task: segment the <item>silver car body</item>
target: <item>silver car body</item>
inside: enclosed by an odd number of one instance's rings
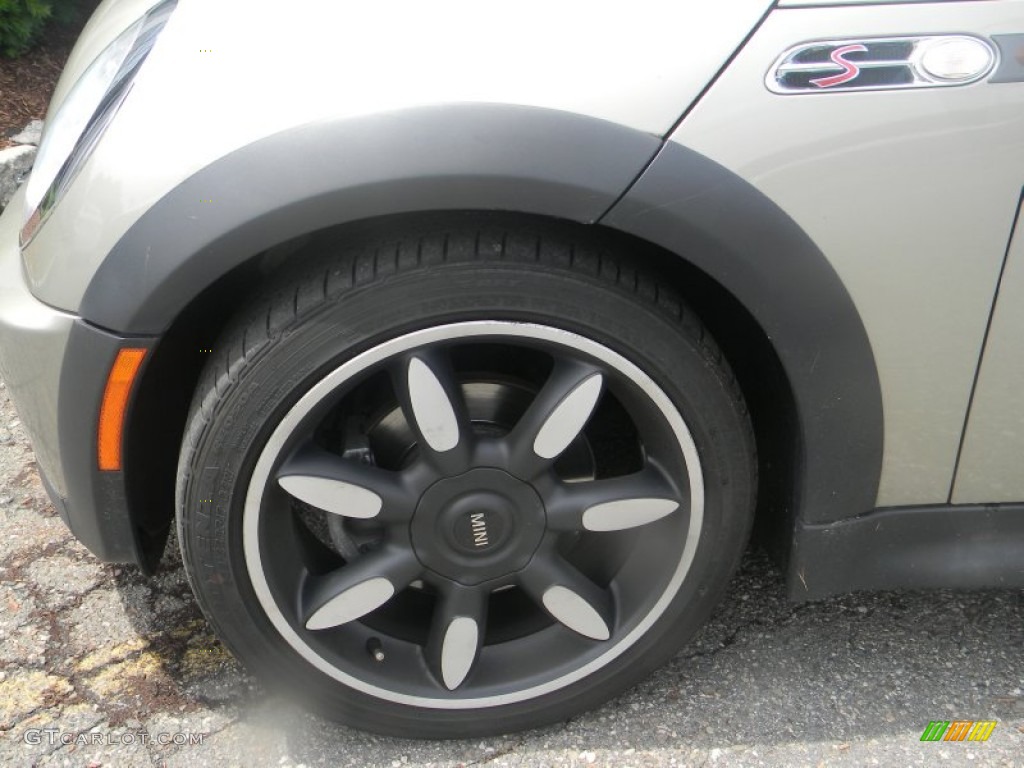
[[[875,497],[860,509],[1024,501],[1024,430],[1024,350],[1019,342],[1024,313],[1024,232],[1013,237],[1024,171],[1024,84],[979,82],[965,86],[782,96],[765,88],[765,78],[782,52],[805,41],[958,34],[989,38],[1024,31],[1024,1],[882,3],[745,0],[607,5],[529,2],[505,9],[470,2],[340,4],[295,0],[283,14],[279,3],[181,0],[113,123],[38,234],[23,251],[18,247],[23,195],[14,198],[0,225],[0,344],[22,348],[4,356],[2,369],[34,438],[43,471],[59,496],[66,492],[56,416],[62,353],[78,316],[112,332],[162,331],[158,322],[123,328],[89,289],[103,263],[153,207],[213,165],[258,146],[272,146],[281,156],[266,187],[244,180],[210,189],[178,223],[185,241],[190,222],[236,214],[276,188],[302,187],[311,150],[352,189],[371,182],[360,161],[388,156],[422,164],[418,172],[440,178],[457,151],[443,141],[446,126],[458,124],[459,163],[496,163],[486,144],[505,116],[531,124],[532,114],[612,126],[637,139],[632,155],[580,149],[576,170],[618,162],[602,181],[610,194],[570,209],[537,198],[516,208],[635,232],[652,206],[629,208],[652,184],[673,146],[707,159],[764,195],[812,240],[840,279],[866,332],[877,373],[884,419],[879,478],[865,478]],[[68,63],[49,112],[52,119],[72,85],[100,50],[149,7],[149,0],[107,0],[96,13]],[[424,201],[393,194],[337,212],[336,222],[421,209]],[[505,143],[509,164],[554,163],[575,145],[545,148]],[[447,188],[429,208],[462,208],[477,192]],[[133,254],[143,275],[157,275],[159,242]],[[817,361],[839,351],[806,349],[805,378],[813,383]],[[827,396],[818,412],[800,414],[804,428],[829,417]],[[313,137],[356,136],[330,153]],[[480,207],[501,208],[507,198],[496,192]],[[862,438],[832,431],[836,444]],[[431,139],[409,149],[415,135]]]

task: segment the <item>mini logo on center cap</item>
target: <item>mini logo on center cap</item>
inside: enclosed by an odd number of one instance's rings
[[[470,517],[473,542],[475,547],[488,547],[489,541],[485,513],[481,512],[473,512]]]

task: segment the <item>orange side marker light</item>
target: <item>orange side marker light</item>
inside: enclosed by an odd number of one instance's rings
[[[122,442],[125,413],[133,384],[147,350],[142,348],[124,348],[119,351],[111,368],[104,392],[99,416],[98,433],[98,464],[101,471],[116,471],[122,469]]]

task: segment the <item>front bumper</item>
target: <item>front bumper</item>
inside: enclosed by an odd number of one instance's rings
[[[124,473],[98,471],[96,434],[98,414],[108,371],[125,339],[92,326],[72,314],[56,310],[35,298],[25,284],[18,242],[23,196],[20,190],[0,218],[0,372],[33,445],[42,481],[59,513],[76,537],[101,560],[145,565],[141,535],[130,517]],[[153,340],[132,338],[131,345],[149,347]]]
[[[61,496],[66,495],[66,485],[59,451],[57,421],[60,372],[70,333],[76,319],[74,315],[56,310],[38,301],[30,292],[24,280],[18,240],[24,188],[14,196],[0,220],[0,374],[8,389],[32,441],[39,468],[50,490]]]

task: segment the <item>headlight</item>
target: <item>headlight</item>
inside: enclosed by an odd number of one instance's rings
[[[21,243],[23,247],[29,243],[89,156],[130,90],[134,78],[175,6],[178,0],[164,0],[122,33],[100,53],[72,88],[56,113],[47,124],[32,171],[26,184],[25,217],[21,233]]]

